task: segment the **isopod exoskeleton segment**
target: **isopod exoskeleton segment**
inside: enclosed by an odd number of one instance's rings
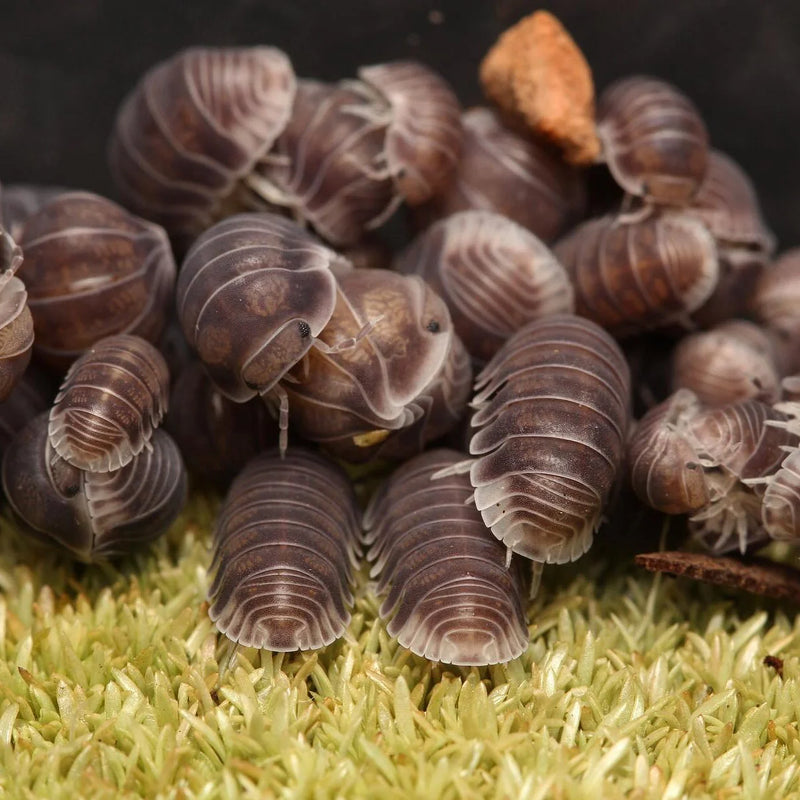
[[[489,533],[474,505],[468,502],[473,489],[466,475],[456,474],[432,480],[433,474],[457,463],[464,457],[456,451],[434,450],[412,459],[396,470],[373,498],[364,517],[367,543],[371,545],[368,556],[374,562],[370,576],[378,578],[377,592],[387,595],[380,609],[381,618],[388,619],[387,630],[403,646],[430,660],[459,665],[485,665],[509,661],[524,652],[529,638],[524,613],[524,584],[518,560],[506,561],[506,548]]]
[[[348,607],[352,600],[350,586],[357,548],[358,525],[355,499],[350,482],[341,469],[321,457],[296,447],[283,459],[273,452],[260,455],[250,461],[232,484],[219,515],[213,539],[212,581],[209,591],[209,615],[219,631],[237,644],[276,651],[308,650],[323,647],[343,635],[350,618]]]

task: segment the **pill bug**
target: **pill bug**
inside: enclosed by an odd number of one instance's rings
[[[39,541],[60,546],[78,560],[89,562],[108,560],[135,552],[140,546],[156,539],[169,527],[183,507],[186,497],[186,476],[179,450],[165,431],[155,430],[148,448],[124,467],[113,472],[91,473],[77,469],[58,457],[48,441],[48,413],[35,417],[19,434],[5,453],[2,466],[3,489],[11,510],[23,529]]]
[[[378,226],[392,213],[399,200],[390,176],[382,163],[385,127],[370,98],[347,84],[332,85],[302,79],[298,84],[291,118],[276,142],[271,158],[260,165],[250,180],[260,194],[276,206],[288,209],[298,218],[312,225],[320,236],[338,246],[355,244],[369,230]]]
[[[170,408],[173,413],[167,414],[164,425],[179,447],[190,472],[194,475],[215,485],[226,487],[248,460],[260,452],[278,444],[278,425],[269,413],[264,403],[256,399],[243,403],[234,403],[224,396],[211,381],[200,362],[194,360],[183,368],[173,385],[170,397]]]
[[[418,656],[446,663],[477,666],[505,662],[517,657],[527,648],[528,634],[524,611],[524,582],[518,560],[506,561],[506,549],[488,531],[474,505],[468,502],[473,489],[466,475],[452,475],[432,481],[432,474],[460,462],[464,455],[452,450],[433,450],[414,458],[397,469],[371,500],[363,521],[372,567],[370,576],[378,579],[377,591],[387,595],[380,609],[380,616],[387,621],[387,632]]]
[[[692,334],[683,338],[676,347],[673,359],[673,390],[684,388],[692,390],[704,405],[721,406],[752,398],[768,403],[776,402],[780,394],[780,375],[774,351],[774,344],[768,333],[749,321],[733,320],[722,324],[710,331]]]
[[[472,209],[499,213],[526,228],[546,242],[551,242],[582,217],[586,203],[586,192],[582,174],[535,140],[518,134],[503,125],[497,114],[487,108],[474,108],[463,112],[462,119],[464,135],[461,161],[447,187],[416,212],[415,218],[423,222],[446,217],[456,212]]]
[[[68,190],[60,187],[56,187],[27,184],[2,184],[0,188],[0,226],[4,227],[12,238],[19,241],[26,221],[50,200]]]
[[[109,147],[109,164],[122,201],[137,213],[161,224],[184,244],[226,214],[250,208],[257,195],[246,184],[249,175],[266,155],[290,117],[296,82],[289,58],[279,50],[271,47],[189,48],[154,66],[144,75],[119,107]]]
[[[683,205],[689,203],[699,189],[705,177],[709,155],[708,133],[699,111],[685,95],[669,83],[645,76],[636,75],[613,82],[600,95],[597,106],[597,132],[602,144],[602,154],[614,178],[626,192],[656,203]]]
[[[132,215],[108,199],[86,192],[67,192],[54,197],[26,222],[21,242],[25,255],[22,275],[26,283],[35,330],[34,352],[40,360],[63,371],[86,349],[103,337],[119,333],[134,334],[155,342],[164,328],[173,294],[176,270],[168,239],[162,228]]]
[[[34,323],[29,307],[26,286],[16,274],[23,263],[22,251],[9,234],[0,226],[0,403],[7,398],[29,364],[34,340]]]
[[[776,473],[766,482],[761,508],[761,517],[765,530],[772,539],[796,543],[800,535],[800,448],[794,447],[785,458]]]
[[[619,337],[675,323],[688,324],[688,314],[703,304],[715,287],[718,277],[718,261],[714,240],[702,222],[686,213],[670,212],[634,218],[607,216],[584,222],[554,247],[554,253],[573,279],[576,313],[591,319]]]
[[[296,224],[273,213],[236,214],[211,227],[198,238],[186,256],[179,276],[176,293],[178,317],[187,340],[199,356],[218,388],[231,399],[239,403],[270,391],[285,373],[312,347],[321,345],[318,338],[330,319],[336,302],[336,281],[332,268],[340,272],[349,268],[347,262]]]
[[[765,269],[759,280],[752,298],[752,308],[756,318],[777,335],[785,369],[789,372],[800,371],[800,247],[785,252],[771,265]]]
[[[442,77],[428,67],[416,61],[396,61],[362,67],[358,71],[359,79],[376,92],[387,107],[383,113],[377,112],[376,118],[385,117],[386,123],[383,161],[399,192],[409,205],[420,205],[446,186],[461,157],[463,135],[460,104],[452,89]]]
[[[352,487],[343,471],[322,457],[300,448],[293,448],[283,459],[273,452],[263,454],[250,461],[231,486],[219,515],[213,537],[212,581],[208,593],[210,618],[222,633],[237,644],[276,651],[309,650],[325,646],[343,635],[350,618],[348,607],[353,598],[350,589],[357,551],[358,519]]]
[[[456,331],[474,358],[486,362],[510,335],[531,320],[557,313],[571,313],[574,309],[573,289],[567,273],[551,252],[535,235],[501,215],[485,211],[464,211],[452,215],[434,224],[419,236],[398,258],[395,266],[400,272],[420,274],[447,303]]]
[[[164,358],[154,346],[139,337],[121,334],[100,340],[73,364],[64,379],[49,415],[49,435],[51,445],[57,454],[78,469],[99,472],[113,471],[125,466],[147,446],[154,430],[161,422],[169,402],[169,372]]]
[[[621,468],[630,409],[630,378],[627,364],[617,343],[603,330],[589,320],[567,315],[557,315],[530,323],[513,335],[479,374],[475,386],[473,428],[469,451],[475,458],[461,467],[469,469],[476,505],[494,535],[515,552],[539,562],[560,563],[576,559],[588,549]]]
[[[422,409],[414,402],[442,370],[451,346],[452,324],[445,302],[420,278],[382,270],[353,270],[340,278],[335,310],[320,337],[328,349],[314,348],[291,370],[282,386],[288,397],[293,428],[303,437],[322,443],[351,437],[356,444],[368,445],[387,437],[389,431],[405,428],[415,422]],[[341,343],[359,339],[353,347],[342,347]]]

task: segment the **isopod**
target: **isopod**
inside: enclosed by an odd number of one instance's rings
[[[377,592],[387,595],[379,611],[390,635],[417,655],[433,660],[458,665],[484,665],[506,662],[519,656],[527,648],[528,634],[524,611],[524,583],[519,561],[506,562],[506,548],[491,535],[474,505],[468,502],[472,491],[468,476],[455,474],[432,481],[432,475],[457,463],[463,456],[456,451],[432,450],[409,461],[397,469],[371,500],[363,520],[372,568],[371,577],[378,578]]]
[[[630,410],[630,378],[627,364],[617,343],[594,322],[569,315],[558,315],[531,322],[512,336],[482,371],[476,380],[470,452],[475,458],[461,468],[469,468],[475,502],[487,526],[511,550],[539,562],[560,563],[576,559],[588,549],[621,468]]]
[[[55,196],[26,222],[21,243],[26,257],[21,272],[26,284],[35,330],[34,352],[39,359],[62,370],[89,347],[103,337],[119,333],[134,334],[155,342],[165,326],[174,288],[176,268],[167,236],[161,227],[134,216],[105,198],[86,192],[67,192]]]
[[[580,225],[554,247],[554,253],[572,278],[575,290],[576,314],[590,318],[619,337],[675,323],[687,323],[689,313],[700,307],[711,294],[718,280],[718,261],[714,239],[700,220],[681,212],[670,212],[632,219],[610,216],[594,219]]]
[[[559,313],[571,313],[574,309],[573,289],[567,273],[548,248],[532,233],[501,215],[485,211],[465,211],[456,213],[434,224],[419,236],[397,259],[396,268],[401,272],[419,274],[447,303],[456,331],[473,357],[484,362],[491,358],[509,336],[533,319]]]
[[[637,75],[616,81],[606,88],[599,97],[597,108],[597,132],[602,144],[604,158],[614,178],[625,191],[653,202],[674,205],[686,205],[696,195],[705,177],[709,155],[709,143],[707,130],[700,114],[692,102],[674,86],[661,80]]]
[[[121,334],[102,339],[73,364],[65,377],[49,415],[49,431],[50,443],[57,454],[78,469],[99,472],[113,471],[125,466],[147,446],[154,430],[161,422],[169,401],[169,372],[164,358],[154,346],[139,337]]]
[[[238,210],[247,210],[257,199],[252,189],[247,187],[247,178],[266,155],[290,118],[296,82],[289,59],[280,50],[270,47],[189,48],[148,70],[123,102],[117,114],[109,148],[110,170],[124,203],[138,213],[163,225],[171,235],[186,243],[223,216]]]
[[[800,247],[783,252],[780,257],[763,271],[752,298],[752,309],[759,321],[776,334],[785,368],[789,372],[800,372]]]
[[[7,398],[29,364],[34,340],[34,323],[29,307],[26,286],[16,274],[23,262],[23,254],[21,249],[4,229],[0,226],[0,403]]]
[[[251,460],[232,484],[219,515],[213,538],[212,582],[208,592],[210,617],[220,632],[237,644],[276,651],[319,649],[343,635],[350,618],[348,607],[353,600],[350,588],[358,545],[358,523],[356,503],[350,481],[337,465],[301,448],[294,448],[283,460],[274,452],[262,454]]]
[[[14,515],[24,529],[39,541],[60,546],[80,561],[93,562],[111,559],[135,552],[140,546],[156,539],[168,528],[183,508],[187,489],[185,469],[177,446],[164,431],[154,431],[149,447],[124,467],[113,472],[93,473],[80,470],[59,458],[48,441],[48,415],[44,413],[35,418],[19,433],[5,453],[2,466],[3,490]]]
[[[796,542],[800,536],[800,448],[794,447],[785,458],[776,473],[767,481],[762,501],[761,518],[766,531],[773,540]]]

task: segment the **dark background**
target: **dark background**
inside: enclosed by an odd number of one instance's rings
[[[211,0],[106,2],[98,0],[0,0],[0,181],[49,183],[90,189],[114,196],[105,163],[105,143],[117,105],[147,66],[191,44],[273,44],[287,50],[299,75],[332,79],[354,75],[358,65],[411,56],[434,66],[454,85],[465,105],[481,101],[476,72],[480,59],[502,30],[539,7],[553,11],[571,32],[591,63],[598,89],[624,73],[645,72],[673,81],[695,101],[706,118],[714,145],[736,157],[756,181],[768,219],[784,247],[800,244],[800,47],[800,5],[790,0],[571,0],[537,3],[524,0]]]

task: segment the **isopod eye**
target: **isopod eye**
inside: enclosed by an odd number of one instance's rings
[[[430,320],[426,326],[427,330],[433,333],[438,333],[440,330],[440,323],[436,320]]]
[[[309,324],[305,321],[299,321],[299,330],[301,338],[305,339],[305,338],[309,337],[311,333],[311,329]]]

